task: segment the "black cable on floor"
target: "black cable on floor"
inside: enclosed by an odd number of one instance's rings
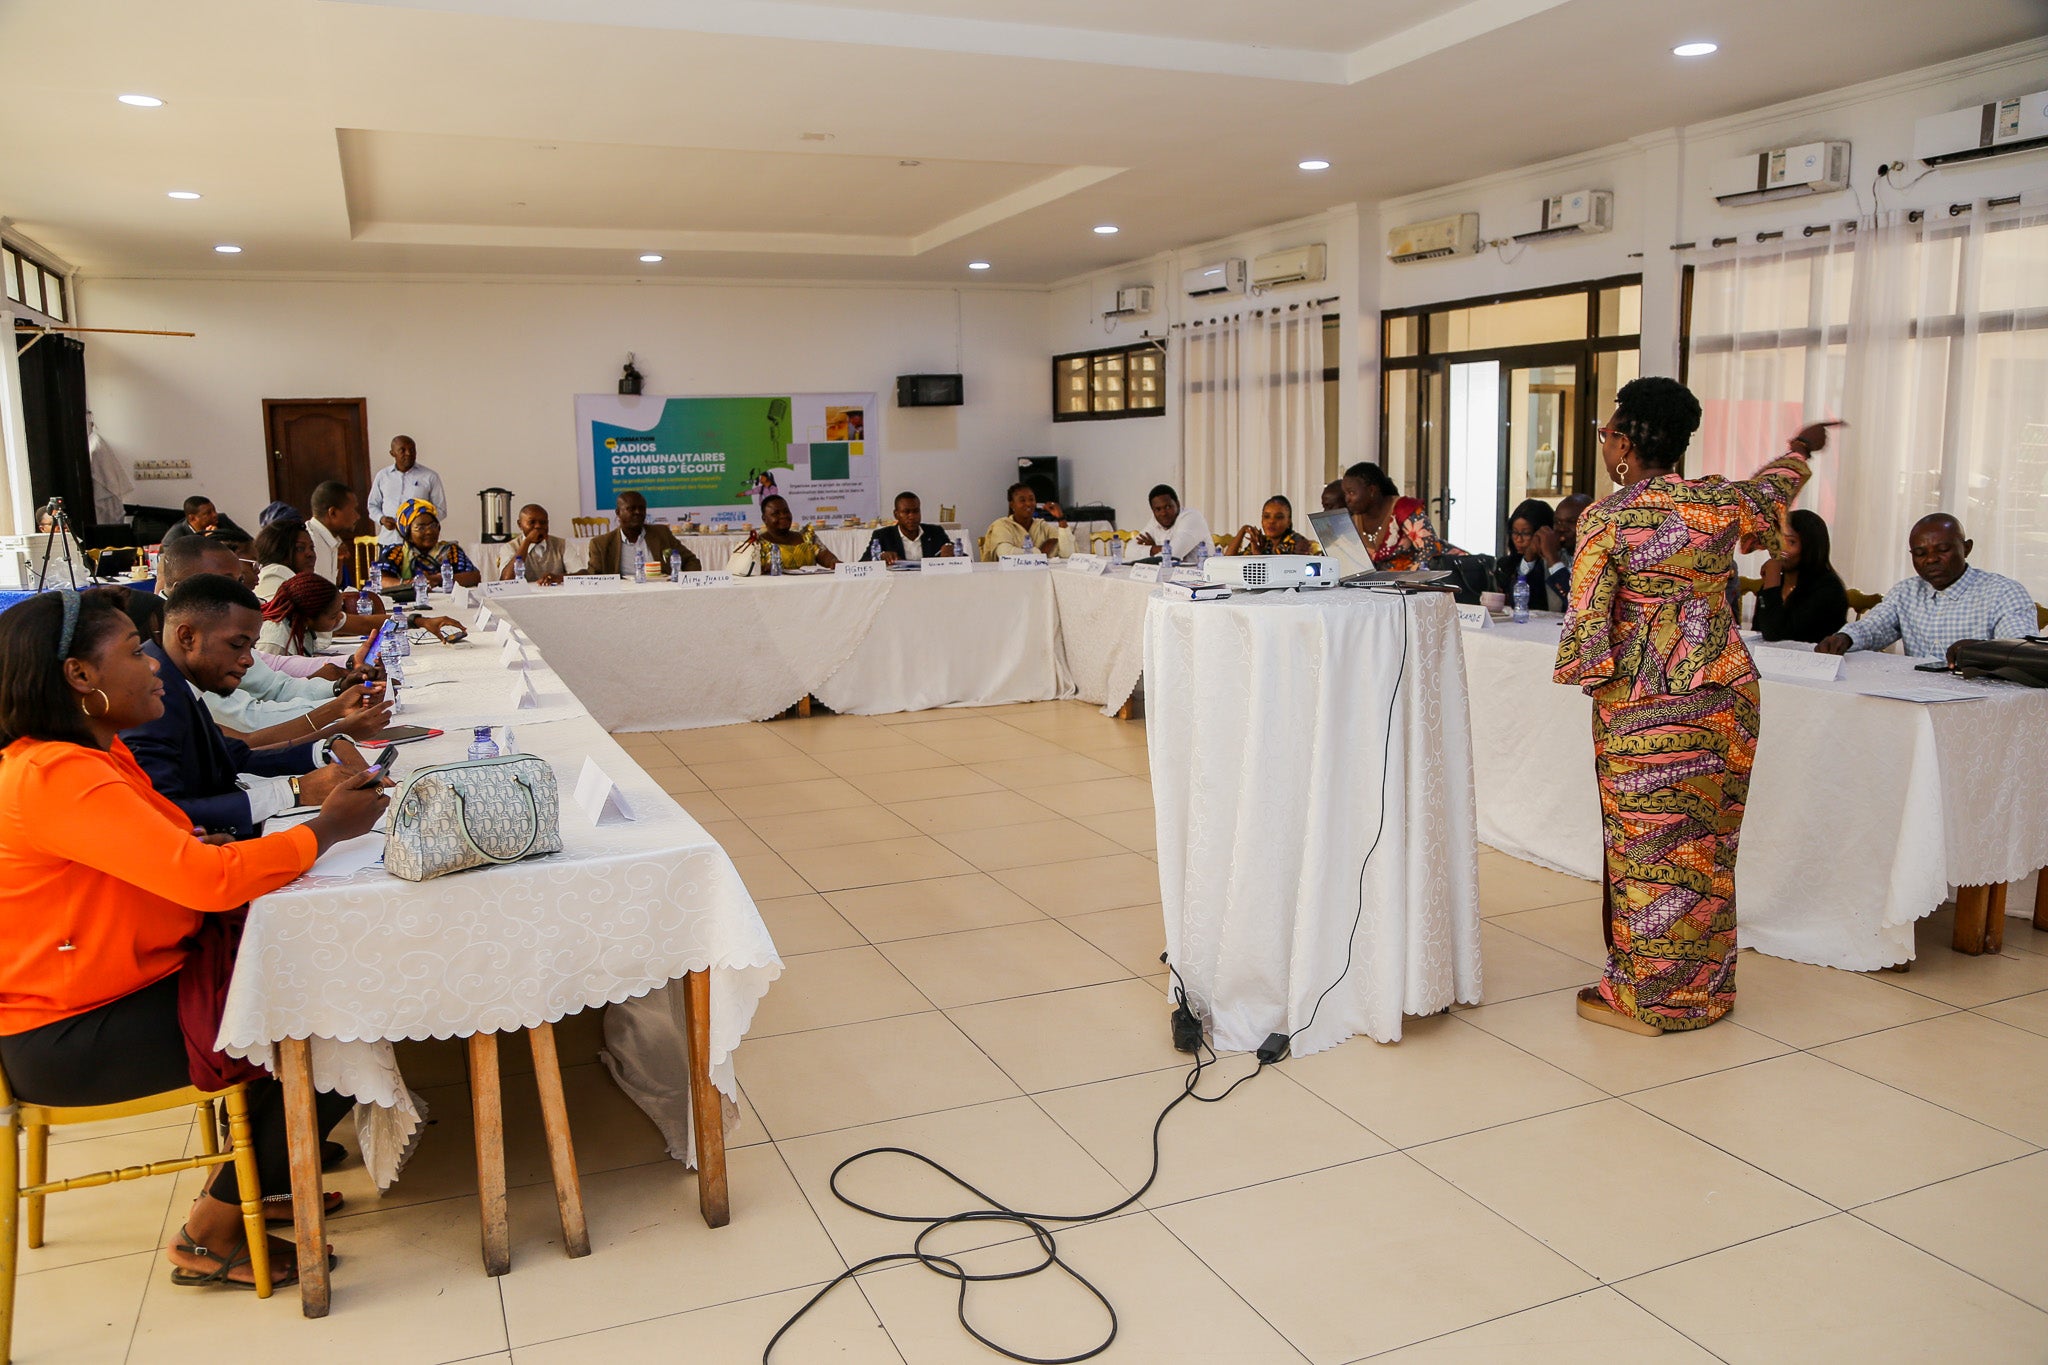
[[[1206,1040],[1199,1041],[1195,1064],[1184,1079],[1182,1091],[1161,1110],[1151,1132],[1151,1165],[1144,1183],[1116,1204],[1093,1212],[1070,1214],[1021,1211],[1002,1203],[932,1158],[907,1148],[892,1146],[871,1148],[849,1155],[834,1168],[829,1182],[832,1193],[843,1205],[887,1221],[923,1224],[910,1251],[874,1256],[846,1269],[822,1287],[779,1328],[764,1348],[761,1365],[769,1365],[776,1346],[810,1311],[839,1286],[867,1270],[899,1262],[914,1262],[958,1284],[956,1313],[963,1330],[987,1348],[1022,1365],[1077,1365],[1109,1350],[1120,1327],[1114,1307],[1100,1289],[1061,1258],[1050,1224],[1083,1225],[1109,1218],[1131,1207],[1155,1185],[1161,1165],[1160,1135],[1167,1117],[1184,1102],[1219,1103],[1286,1055],[1295,1037],[1310,1028],[1323,1000],[1345,979],[1351,968],[1357,931],[1362,921],[1365,871],[1385,832],[1392,729],[1408,651],[1409,611],[1403,594],[1400,659],[1385,721],[1378,826],[1359,870],[1358,900],[1343,970],[1317,998],[1307,1021],[1299,1028],[1277,1038],[1285,1041],[1278,1049],[1260,1048],[1254,1069],[1212,1097],[1196,1092],[1204,1070],[1219,1060]],[[1109,1317],[1108,1333],[1098,1344],[1080,1353],[1056,1357],[1031,1356],[1006,1348],[977,1329],[968,1315],[968,1289],[973,1284],[1018,1280],[1056,1267],[1089,1292]],[[839,1189],[840,1174],[865,1159],[891,1155],[904,1157],[927,1166],[982,1202],[980,1207],[942,1215],[892,1213],[859,1202]],[[1016,1270],[971,1274],[954,1258],[924,1249],[926,1239],[946,1227],[981,1223],[1010,1223],[1029,1233],[1044,1254],[1039,1262]],[[1184,982],[1172,963],[1168,964],[1175,983],[1176,1014],[1192,1011]]]

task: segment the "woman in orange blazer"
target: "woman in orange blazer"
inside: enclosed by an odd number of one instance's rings
[[[150,785],[117,733],[161,716],[163,686],[116,589],[45,593],[0,614],[0,1060],[19,1099],[64,1106],[118,1103],[194,1083],[179,1011],[180,977],[207,914],[228,911],[295,879],[332,843],[368,832],[388,800],[376,786],[336,790],[313,819],[291,830],[238,844],[204,836]],[[176,1284],[252,1282],[233,1169],[224,1165],[209,1190],[199,1197],[169,1254]],[[282,1098],[276,1081],[264,1078],[249,1087],[253,1138],[265,1193],[289,1190]],[[275,1237],[269,1252],[277,1284],[295,1279],[293,1248]],[[344,1098],[321,1096],[322,1135],[351,1107]]]

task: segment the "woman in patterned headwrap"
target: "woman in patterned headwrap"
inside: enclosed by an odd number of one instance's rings
[[[1581,515],[1568,614],[1556,664],[1555,681],[1582,688],[1594,701],[1594,756],[1603,812],[1604,913],[1608,958],[1601,982],[1578,992],[1578,1013],[1590,1020],[1644,1036],[1705,1027],[1727,1014],[1734,1005],[1736,852],[1759,726],[1758,674],[1739,636],[1726,595],[1738,541],[1753,535],[1776,549],[1781,514],[1810,476],[1809,455],[1825,447],[1828,423],[1809,425],[1791,439],[1788,451],[1746,481],[1682,478],[1677,469],[1702,413],[1693,394],[1669,378],[1641,378],[1621,387],[1612,419],[1598,431],[1603,463],[1618,489]]]
[[[423,571],[437,589],[443,563],[453,566],[457,583],[474,588],[481,580],[481,573],[458,544],[440,539],[441,526],[435,505],[423,499],[411,499],[399,506],[396,516],[402,538],[399,544],[388,547],[378,562],[386,588],[409,584],[416,572]]]

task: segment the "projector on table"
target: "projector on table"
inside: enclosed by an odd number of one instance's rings
[[[1340,572],[1336,558],[1320,555],[1266,555],[1262,556],[1216,556],[1208,559],[1204,567],[1207,581],[1227,584],[1234,590],[1256,590],[1307,588],[1333,588],[1337,586]]]

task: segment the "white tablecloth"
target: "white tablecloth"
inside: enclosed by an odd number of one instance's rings
[[[946,706],[981,706],[1081,696],[1114,712],[1134,690],[1142,660],[1143,612],[1149,585],[1055,568],[1013,570],[978,564],[967,574],[890,573],[863,579],[811,574],[743,579],[710,589],[597,578],[491,597],[565,675],[576,696],[609,731],[684,729],[760,720],[779,714],[808,693],[841,713],[881,714]]]
[[[1382,1042],[1400,1038],[1403,1014],[1427,1014],[1480,998],[1480,942],[1471,758],[1456,617],[1449,597],[1335,590],[1196,603],[1153,598],[1147,620],[1145,660],[1148,729],[1167,948],[1221,1049],[1256,1049],[1269,1034],[1307,1028],[1293,1043],[1298,1055],[1329,1048],[1360,1031]]]
[[[543,705],[537,710],[511,711],[512,672],[498,664],[499,642],[473,634],[467,646],[418,645],[407,672],[405,721],[448,729],[446,736],[403,747],[393,776],[464,757],[470,724],[509,723],[519,750],[544,757],[555,772],[561,798],[562,853],[512,866],[483,868],[414,885],[391,877],[379,865],[336,876],[314,872],[252,904],[223,1018],[219,1047],[268,1063],[275,1039],[311,1037],[315,1084],[374,1106],[359,1113],[366,1163],[381,1187],[394,1179],[422,1118],[395,1065],[392,1042],[522,1029],[598,1005],[628,1003],[607,1019],[608,1062],[623,1086],[661,1126],[673,1155],[691,1161],[684,1054],[679,1046],[651,1052],[648,1044],[677,1037],[669,983],[694,970],[711,970],[713,1079],[730,1101],[738,1098],[731,1057],[781,964],[769,934],[724,850],[591,719],[544,666],[531,671]],[[586,756],[615,780],[637,818],[593,827],[570,800]]]
[[[1941,907],[1951,887],[2019,880],[2048,862],[2048,694],[2005,684],[1984,684],[1986,700],[1927,705],[1855,694],[1855,680],[1883,675],[1923,682],[1908,658],[1862,652],[1846,657],[1843,682],[1798,684],[1767,679],[1762,683],[1762,726],[1737,863],[1738,938],[1742,945],[1779,957],[1857,971],[1892,965],[1914,957],[1913,922]],[[1590,703],[1579,691],[1551,683],[1559,620],[1541,617],[1529,624],[1465,633],[1480,835],[1488,845],[1576,876],[1597,879],[1601,868],[1600,815],[1592,768]]]

